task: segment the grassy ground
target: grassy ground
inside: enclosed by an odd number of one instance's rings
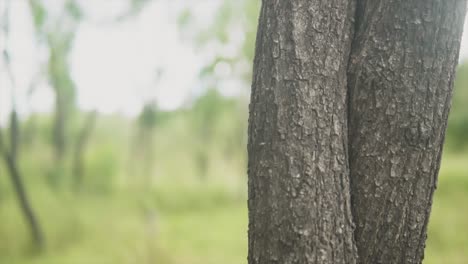
[[[45,253],[38,255],[30,252],[27,247],[28,235],[15,201],[7,192],[2,194],[0,200],[0,263],[9,264],[125,264],[129,263],[142,264],[149,263],[168,264],[239,264],[246,263],[247,242],[247,214],[245,196],[231,193],[215,186],[182,188],[175,186],[160,186],[159,191],[152,194],[134,191],[102,195],[90,194],[82,194],[79,198],[69,193],[51,193],[38,186],[31,189],[31,195],[47,234],[48,247]],[[425,264],[467,264],[468,253],[468,168],[465,157],[447,157],[444,161],[436,194],[429,230],[429,236]]]
[[[438,188],[436,192],[429,227],[428,242],[426,250],[426,257],[425,264],[437,264],[441,263],[454,264],[463,264],[468,263],[468,169],[468,156],[446,156],[443,161],[439,181]]]

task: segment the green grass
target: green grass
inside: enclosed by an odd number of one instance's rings
[[[218,263],[235,264],[242,263],[245,258],[247,215],[244,199],[232,194],[220,187],[213,186],[205,187],[180,187],[168,186],[159,193],[146,194],[136,190],[107,195],[83,194],[77,197],[70,193],[53,193],[37,186],[30,192],[35,206],[47,235],[47,250],[38,256],[30,253],[27,230],[12,194],[0,202],[0,263],[29,264],[67,264],[84,263],[88,264],[123,263],[148,263],[177,264]]]
[[[28,233],[13,196],[8,192],[1,193],[0,202],[0,264],[7,264],[128,264],[132,263],[151,264],[239,264],[246,263],[247,245],[247,214],[245,192],[228,189],[220,185],[207,184],[189,185],[184,186],[165,183],[158,186],[154,192],[146,193],[140,190],[128,190],[101,195],[90,193],[84,193],[79,196],[64,192],[54,193],[38,183],[31,186],[30,192],[34,205],[47,234],[48,248],[43,254],[35,255],[28,250]],[[468,258],[468,168],[465,157],[448,157],[444,160],[430,222],[425,264],[464,264]]]
[[[468,170],[468,157],[466,156],[448,156],[444,158],[439,179],[438,189],[435,194],[431,217],[429,224],[429,231],[426,252],[426,257],[425,264],[437,264],[441,263],[448,264],[463,264],[468,263]]]

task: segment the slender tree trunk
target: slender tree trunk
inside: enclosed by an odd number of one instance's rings
[[[19,134],[20,136],[20,128],[17,111],[15,94],[16,90],[16,82],[10,63],[11,64],[8,46],[2,50],[2,57],[8,78],[9,78],[12,91],[11,103],[13,107],[10,116],[10,124],[8,136],[9,142],[5,143],[1,127],[0,130],[0,153],[5,163],[7,170],[12,182],[14,190],[17,196],[21,210],[25,218],[26,222],[29,226],[33,242],[37,249],[42,249],[44,245],[44,240],[41,228],[38,222],[31,206],[25,189],[22,181],[22,177],[19,170],[17,162],[20,143]],[[4,12],[2,18],[2,36],[6,40],[8,39],[10,27],[9,26],[10,21],[9,17],[10,5],[10,1],[5,1]]]
[[[422,263],[427,234],[426,230],[437,178],[450,105],[455,70],[457,63],[466,5],[466,0],[418,0],[408,1],[360,0],[357,9],[357,31],[355,36],[349,68],[349,135],[353,214],[357,226],[355,234],[361,263]]]
[[[84,171],[83,173],[84,161],[84,156],[87,144],[90,136],[94,128],[96,121],[97,116],[97,112],[95,111],[88,114],[84,124],[80,132],[76,143],[73,161],[73,170],[74,188],[76,192],[82,189],[83,183]]]
[[[56,92],[56,99],[54,123],[53,132],[54,148],[56,161],[59,166],[62,166],[59,164],[63,163],[63,159],[64,159],[67,147],[66,128],[66,121],[68,114],[67,106],[63,94],[60,90],[60,88],[55,88]]]
[[[42,249],[44,246],[44,239],[42,231],[38,221],[30,204],[22,179],[15,157],[9,153],[3,141],[3,136],[0,132],[0,151],[2,155],[11,179],[22,211],[26,221],[29,226],[31,234],[34,244],[38,249]]]
[[[53,139],[54,163],[52,168],[48,175],[48,182],[53,189],[58,188],[61,184],[65,175],[66,171],[66,165],[68,150],[67,122],[67,110],[64,104],[61,99],[56,98],[56,102],[55,109],[53,127]],[[55,96],[60,96],[57,92]]]
[[[429,0],[399,1],[335,0],[331,1],[305,0],[264,0],[259,21],[249,120],[249,264],[278,263],[422,263],[427,225],[440,162],[466,6],[466,0]]]
[[[10,137],[10,155],[11,155],[13,159],[17,160],[18,159],[18,155],[20,138],[20,133],[18,115],[16,109],[16,107],[14,107],[11,112],[10,119],[10,129],[9,133]]]
[[[348,176],[346,104],[346,70],[351,44],[352,25],[350,16],[355,15],[352,1],[334,0],[329,1],[307,0],[285,1],[263,1],[259,23],[250,110],[248,151],[249,157],[249,264],[317,263],[344,264],[356,263],[357,256],[353,238],[353,227],[350,203],[350,192]]]

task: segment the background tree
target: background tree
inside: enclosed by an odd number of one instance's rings
[[[76,107],[76,88],[70,74],[68,58],[73,42],[77,26],[82,16],[81,10],[74,0],[68,0],[61,3],[60,7],[64,10],[63,15],[56,17],[51,16],[41,1],[29,1],[33,16],[35,29],[37,36],[42,42],[49,52],[49,56],[47,60],[47,78],[52,87],[55,94],[55,110],[52,133],[52,139],[56,163],[53,169],[49,175],[49,181],[51,185],[57,187],[66,171],[66,163],[72,139],[71,134],[73,120]]]
[[[210,163],[209,148],[214,140],[212,136],[214,128],[218,122],[213,120],[221,118],[220,111],[225,110],[225,103],[229,101],[229,109],[234,108],[234,114],[231,118],[229,128],[231,137],[227,141],[228,145],[224,151],[227,158],[241,155],[241,166],[245,167],[247,162],[245,154],[242,154],[247,144],[247,106],[252,73],[251,63],[254,56],[254,46],[260,1],[240,0],[242,1],[221,1],[211,24],[203,25],[192,11],[190,4],[179,13],[178,22],[181,38],[190,40],[199,54],[203,54],[209,58],[203,66],[199,73],[202,90],[193,94],[194,107],[194,129],[199,135],[197,150],[195,154],[200,176],[204,179],[208,171]],[[224,100],[226,86],[235,86],[238,90],[235,96],[231,96],[233,100]]]
[[[79,132],[74,148],[72,171],[74,186],[75,191],[79,191],[83,188],[84,180],[84,172],[85,154],[86,150],[91,134],[93,131],[96,124],[97,116],[98,116],[97,111],[93,111],[88,113],[84,121],[81,129]]]
[[[67,0],[58,2],[58,6],[61,11],[59,16],[48,10],[51,6],[40,0],[36,1],[30,0],[29,3],[38,40],[48,52],[49,55],[45,63],[47,67],[45,74],[55,94],[55,109],[52,132],[52,143],[54,150],[55,163],[49,175],[49,181],[52,186],[56,187],[62,183],[67,176],[71,176],[74,188],[82,184],[83,156],[85,146],[92,131],[96,116],[91,112],[81,126],[76,124],[80,116],[77,107],[77,88],[71,76],[71,71],[69,63],[69,57],[78,27],[87,15],[82,9],[78,2],[74,0]],[[107,23],[118,23],[137,15],[149,1],[145,0],[129,0],[129,8],[123,13],[111,18]]]
[[[131,167],[140,167],[143,178],[142,186],[146,187],[150,187],[154,176],[154,160],[155,134],[158,122],[158,110],[155,102],[147,102],[144,106],[138,118],[137,122],[133,156],[140,159],[135,159]]]
[[[209,150],[212,145],[216,123],[219,117],[223,107],[223,103],[221,97],[217,91],[213,89],[211,89],[196,101],[193,107],[194,115],[193,124],[195,132],[199,140],[197,141],[195,157],[198,169],[198,173],[201,180],[206,180],[209,168],[210,152]]]
[[[42,249],[45,243],[42,230],[29,200],[28,194],[23,183],[23,178],[18,165],[19,161],[18,155],[20,144],[20,128],[18,114],[16,106],[16,99],[15,95],[16,91],[16,81],[11,68],[9,50],[5,40],[5,45],[2,51],[2,59],[3,65],[6,70],[12,88],[11,95],[12,93],[11,103],[12,107],[9,122],[9,140],[8,145],[4,140],[4,136],[0,128],[0,155],[1,155],[13,185],[21,210],[28,225],[31,233],[32,240],[36,249]],[[7,1],[2,18],[2,29],[1,36],[6,40],[8,39],[10,27],[10,17],[9,15],[10,1]]]
[[[23,182],[22,175],[19,169],[18,162],[12,151],[11,153],[13,144],[10,144],[10,149],[9,151],[3,139],[3,134],[0,130],[0,152],[9,174],[16,194],[19,202],[20,208],[30,229],[32,240],[36,249],[41,250],[45,246],[45,242],[42,229],[32,207],[26,190]]]

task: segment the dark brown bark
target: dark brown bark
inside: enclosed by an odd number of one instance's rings
[[[263,1],[258,30],[250,111],[248,152],[249,156],[249,264],[356,263],[356,248],[353,241],[353,225],[351,215],[346,147],[346,70],[351,44],[352,25],[350,16],[354,14],[352,2],[340,0],[322,1],[299,0],[291,1],[278,0],[274,1]]]
[[[466,5],[466,0],[419,0],[407,1],[361,0],[357,8],[358,20],[349,69],[349,135],[353,214],[357,226],[355,236],[361,263],[421,263],[423,257],[432,198],[436,185],[452,92],[455,68],[457,63]]]
[[[258,30],[249,122],[249,264],[268,263],[422,263],[427,226],[439,168],[466,6],[466,0],[365,1],[358,0],[356,11],[353,0],[315,1],[297,0],[264,1],[262,7]],[[357,223],[355,233],[353,222]]]

